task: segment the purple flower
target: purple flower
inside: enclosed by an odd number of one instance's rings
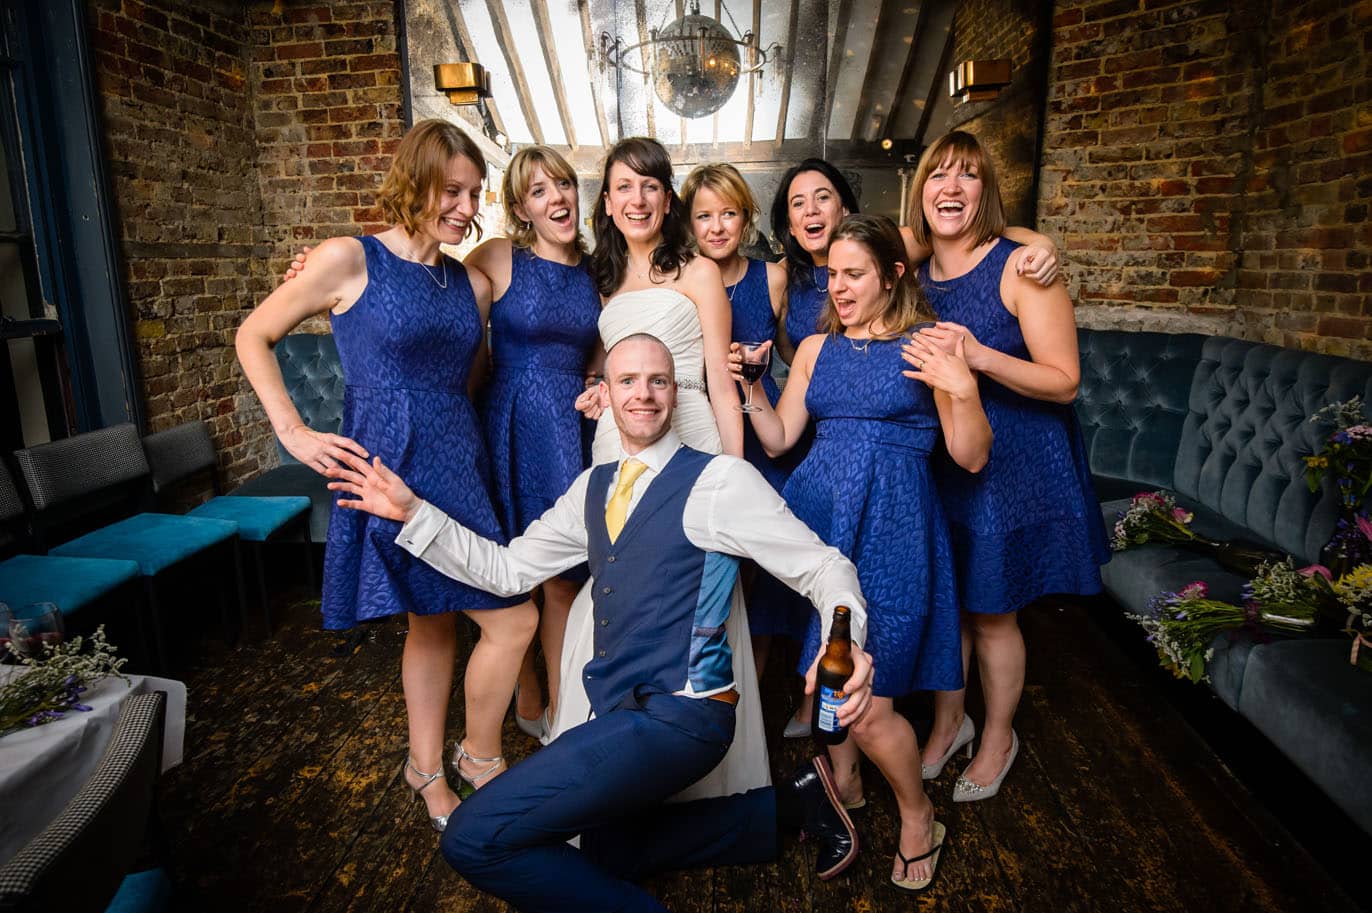
[[[74,703],[69,707],[71,709],[83,712],[89,712],[93,709],[91,706],[78,703]]]

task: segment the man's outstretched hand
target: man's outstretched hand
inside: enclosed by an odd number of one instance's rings
[[[406,522],[412,519],[420,504],[420,500],[408,486],[377,457],[369,464],[365,459],[346,451],[337,456],[343,465],[335,465],[328,468],[324,475],[337,480],[327,484],[329,490],[355,495],[352,499],[339,497],[338,504],[342,508],[366,511],[382,518]]]

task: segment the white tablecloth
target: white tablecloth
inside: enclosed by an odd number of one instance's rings
[[[81,702],[92,707],[90,712],[68,711],[63,719],[0,737],[0,864],[8,860],[61,811],[89,777],[105,750],[124,702],[134,695],[159,691],[167,693],[166,719],[163,752],[163,771],[182,761],[186,711],[186,690],[183,682],[128,674],[128,682],[110,676],[81,694]],[[0,684],[16,673],[23,667],[0,667]]]

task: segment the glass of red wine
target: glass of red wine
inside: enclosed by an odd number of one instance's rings
[[[39,602],[26,605],[11,617],[8,629],[11,648],[19,655],[32,658],[42,657],[45,644],[55,646],[62,643],[64,635],[63,615],[57,605],[50,602]]]
[[[761,408],[752,404],[753,387],[767,372],[770,360],[770,345],[763,341],[740,341],[742,360],[740,372],[747,383],[745,402],[735,408],[745,413],[762,411]]]

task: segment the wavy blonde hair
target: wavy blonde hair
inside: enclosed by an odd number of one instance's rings
[[[377,203],[386,221],[402,225],[410,235],[417,234],[421,223],[437,217],[441,189],[445,183],[448,163],[456,156],[466,157],[475,165],[483,182],[487,174],[486,162],[475,142],[454,124],[440,119],[427,119],[418,123],[404,135],[378,192]],[[479,240],[482,234],[479,211],[467,228],[467,235],[474,230]]]
[[[531,224],[519,218],[514,207],[527,197],[532,183],[535,168],[539,168],[553,180],[569,180],[573,187],[577,189],[577,176],[572,166],[556,151],[546,146],[532,145],[521,149],[512,157],[502,179],[502,198],[507,234],[512,244],[523,249],[531,248],[535,240],[535,233]],[[579,212],[575,208],[572,215],[578,226],[575,245],[577,251],[584,254],[586,250],[585,240],[580,229]]]
[[[757,224],[759,206],[749,186],[737,168],[728,163],[710,163],[698,166],[691,171],[683,182],[680,194],[689,216],[692,210],[694,196],[700,189],[708,189],[745,212],[745,225],[740,242],[740,247],[749,247],[755,244],[759,235]],[[694,231],[690,236],[694,245]]]
[[[873,258],[882,282],[891,286],[886,303],[873,319],[882,323],[886,330],[877,339],[894,339],[916,324],[935,319],[905,258],[904,242],[894,221],[884,215],[856,214],[845,217],[832,234],[831,244],[845,239],[862,245]],[[841,334],[844,330],[830,295],[826,300],[819,321],[821,331],[831,334]],[[906,264],[903,273],[897,274],[896,263]]]

